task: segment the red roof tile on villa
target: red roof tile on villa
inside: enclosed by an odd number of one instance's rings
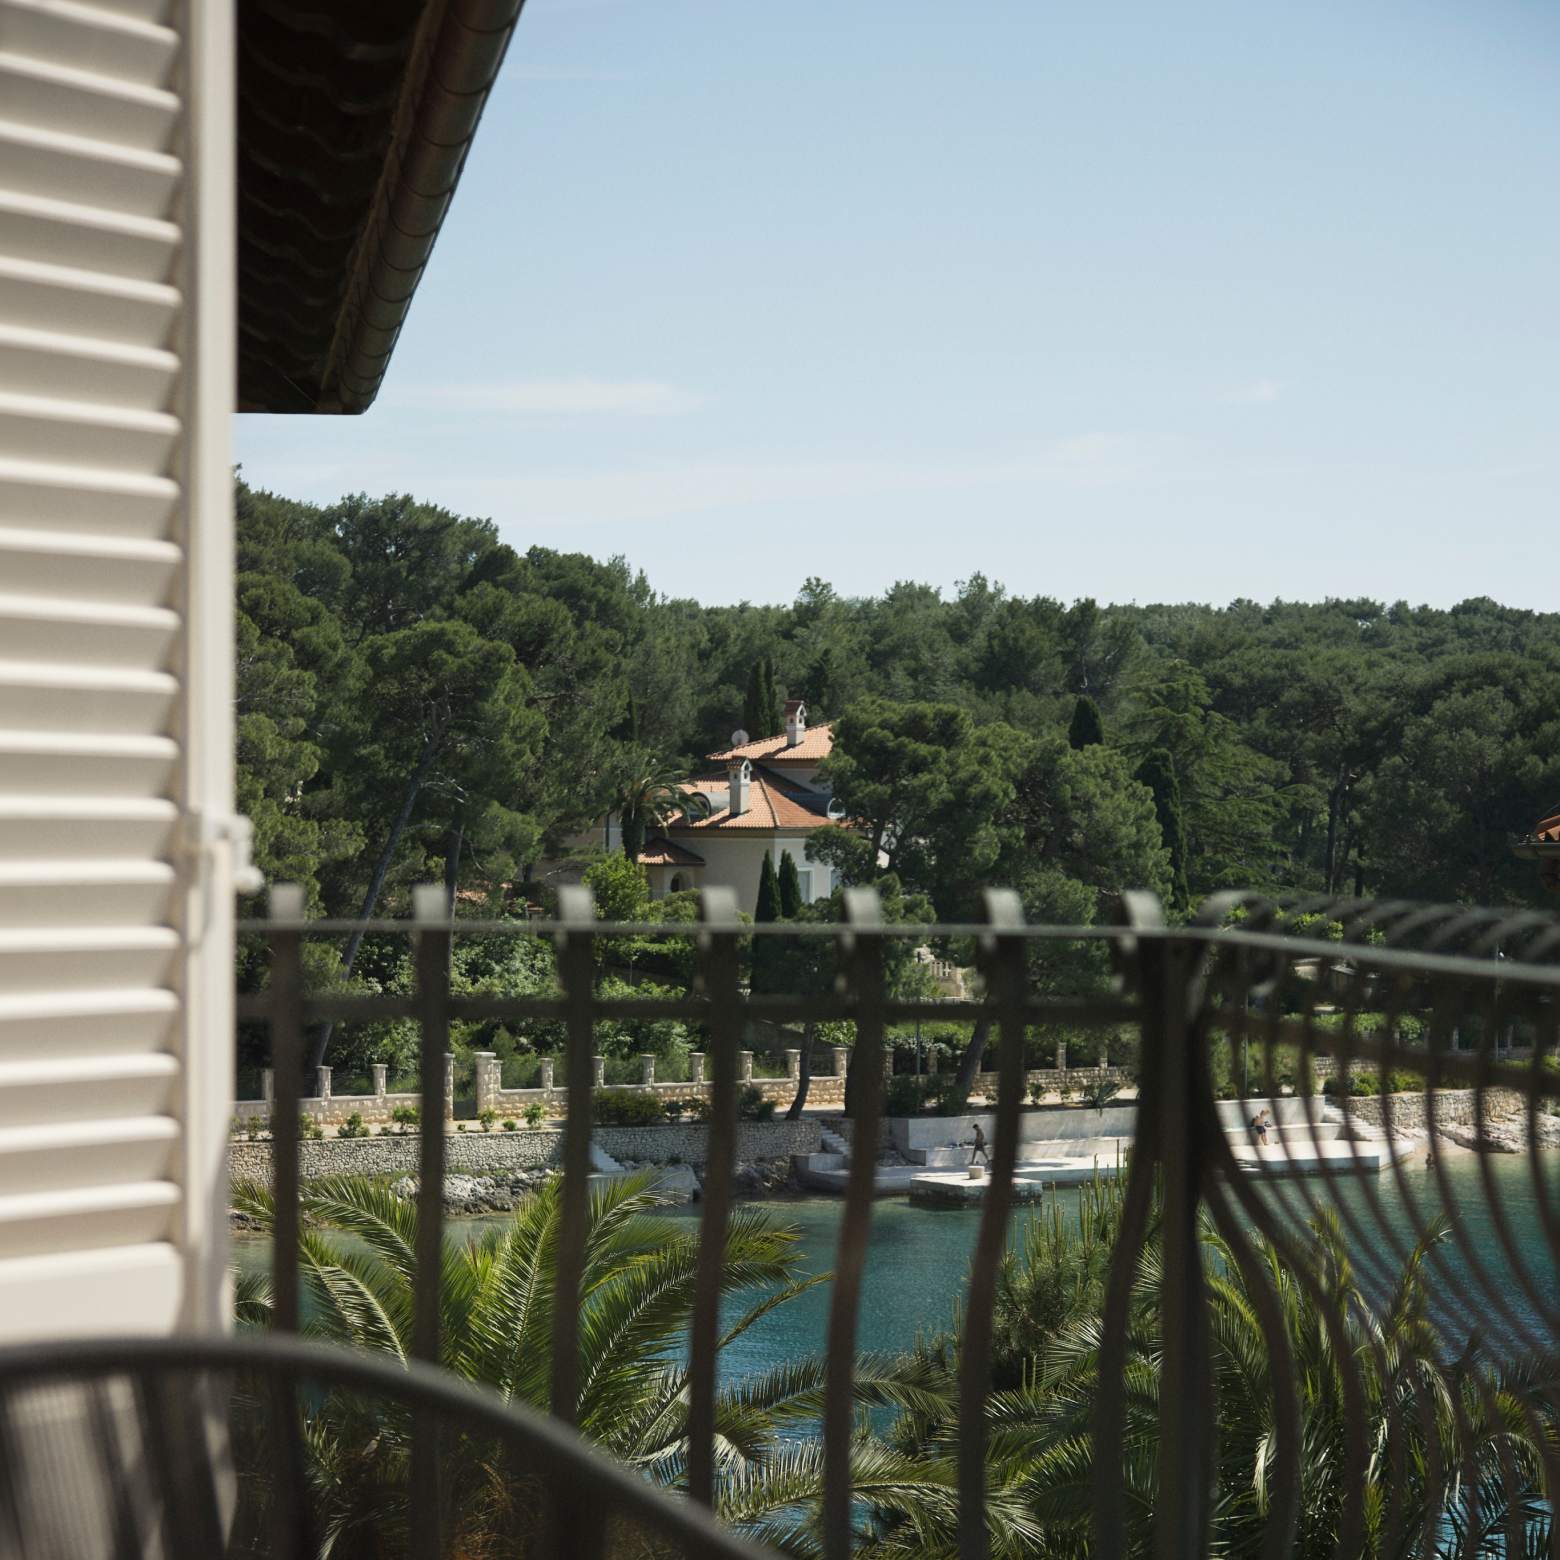
[[[816,764],[829,756],[832,750],[832,723],[825,722],[808,728],[797,745],[788,747],[785,735],[755,740],[739,746],[708,755],[708,762],[719,763],[746,757],[756,763],[797,763]]]
[[[702,867],[706,864],[703,857],[669,839],[658,837],[647,842],[637,859],[642,866]]]
[[[747,810],[733,817],[727,806],[729,796],[727,780],[703,778],[692,783],[692,787],[709,797],[713,809],[708,817],[681,822],[671,826],[671,832],[679,834],[740,831],[803,832],[824,826],[830,821],[818,804],[810,806],[802,799],[805,793],[776,776],[755,769],[749,782]]]

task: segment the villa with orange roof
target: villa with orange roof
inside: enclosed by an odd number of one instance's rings
[[[1548,890],[1560,889],[1560,812],[1553,812],[1535,824],[1529,833],[1513,842],[1513,853],[1520,858],[1538,861],[1540,881]]]
[[[803,902],[829,895],[834,885],[830,865],[807,860],[806,843],[811,832],[841,817],[818,770],[833,748],[830,725],[808,726],[805,702],[793,699],[785,704],[784,731],[778,736],[749,741],[744,731],[733,733],[733,746],[707,756],[708,770],[685,784],[689,811],[648,838],[638,859],[646,870],[653,898],[687,889],[721,885],[733,888],[740,908],[751,913],[756,904],[763,859],[768,856],[778,871],[784,853],[796,860]],[[609,850],[622,848],[617,816],[610,813],[602,822],[599,841]]]

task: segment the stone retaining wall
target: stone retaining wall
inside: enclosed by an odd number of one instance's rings
[[[1336,1106],[1350,1118],[1372,1126],[1386,1127],[1389,1113],[1392,1129],[1400,1131],[1426,1131],[1430,1123],[1425,1092],[1370,1096],[1328,1097],[1328,1103]],[[1473,1089],[1442,1089],[1432,1093],[1434,1124],[1438,1126],[1477,1125],[1477,1094]],[[1488,1089],[1483,1093],[1485,1121],[1503,1120],[1526,1115],[1526,1097],[1519,1091],[1507,1089]]]
[[[446,1140],[447,1169],[455,1173],[482,1174],[525,1168],[556,1168],[561,1165],[564,1133],[559,1127],[512,1131],[450,1133]],[[395,1175],[417,1172],[420,1148],[418,1133],[362,1138],[311,1140],[300,1143],[300,1175],[306,1181],[336,1174]],[[696,1124],[645,1127],[596,1127],[592,1142],[619,1161],[702,1165],[707,1157],[708,1127]],[[737,1125],[736,1158],[743,1162],[819,1152],[821,1144],[819,1120],[806,1117],[801,1121],[743,1122]],[[236,1141],[229,1145],[229,1172],[235,1178],[270,1179],[271,1143]]]

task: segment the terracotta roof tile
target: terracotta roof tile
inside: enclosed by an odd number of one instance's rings
[[[832,724],[827,722],[807,728],[799,745],[788,747],[785,735],[755,740],[740,746],[707,755],[710,763],[726,762],[738,758],[747,758],[755,762],[789,762],[815,764],[828,757],[832,750]]]
[[[647,842],[637,858],[640,864],[646,866],[671,866],[690,867],[705,866],[704,858],[669,839],[658,837]]]
[[[719,804],[709,817],[672,825],[671,832],[679,834],[756,830],[795,832],[819,828],[831,822],[826,813],[827,798],[787,782],[780,776],[754,768],[749,787],[749,807],[742,813],[733,817],[726,808],[727,781],[704,777],[691,783],[692,787],[711,795],[712,803],[718,798]]]

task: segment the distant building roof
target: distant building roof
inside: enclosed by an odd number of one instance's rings
[[[660,837],[647,841],[637,859],[642,866],[677,867],[701,867],[706,864],[703,857],[669,839]]]
[[[725,778],[704,776],[690,783],[690,788],[708,797],[712,810],[708,816],[671,824],[671,833],[694,835],[743,831],[800,832],[822,827],[831,821],[827,814],[828,798],[786,782],[781,776],[755,768],[748,784],[748,809],[733,817],[727,807],[729,792]]]
[[[759,763],[804,763],[813,765],[829,757],[832,750],[832,722],[807,728],[798,744],[789,747],[786,734],[751,741],[736,747],[710,754],[707,760],[712,763],[728,762],[743,758]]]

